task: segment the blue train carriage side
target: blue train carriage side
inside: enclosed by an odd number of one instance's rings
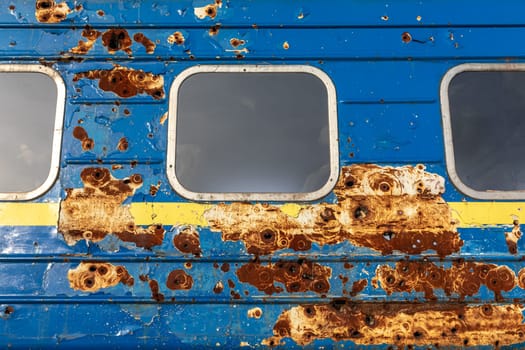
[[[145,1],[0,0],[0,96],[1,102],[0,155],[0,346],[8,348],[299,348],[522,348],[524,343],[523,292],[525,286],[521,234],[525,203],[523,119],[523,2],[465,1],[279,1],[217,0]]]

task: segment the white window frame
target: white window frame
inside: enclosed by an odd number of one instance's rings
[[[47,75],[55,82],[57,89],[57,100],[56,104],[54,126],[52,144],[50,170],[46,179],[40,186],[30,191],[22,192],[0,192],[0,200],[5,200],[18,201],[35,199],[48,191],[54,184],[58,176],[60,164],[61,140],[62,136],[64,113],[66,90],[64,81],[58,72],[46,66],[35,64],[0,64],[0,73],[38,73]]]
[[[337,103],[335,87],[328,75],[320,69],[306,65],[197,65],[184,70],[175,79],[170,88],[168,118],[167,171],[169,182],[176,192],[187,199],[201,201],[250,201],[254,200],[267,201],[311,201],[321,198],[330,193],[337,181],[339,170],[338,137],[337,122]],[[252,192],[217,193],[196,192],[188,190],[181,184],[176,175],[175,169],[177,117],[178,94],[180,87],[187,78],[195,74],[212,72],[231,73],[303,73],[311,74],[320,79],[325,85],[327,92],[329,143],[330,174],[327,182],[317,191],[301,193],[271,192],[260,193]]]
[[[455,66],[446,72],[441,82],[440,90],[441,110],[444,136],[445,156],[446,166],[451,182],[456,186],[458,190],[470,197],[477,199],[483,199],[487,200],[496,199],[514,200],[519,199],[525,199],[525,190],[502,191],[494,190],[479,191],[470,187],[463,182],[457,173],[455,164],[454,147],[454,142],[452,134],[452,130],[448,92],[450,84],[454,77],[459,74],[465,72],[483,72],[506,71],[525,71],[525,64],[511,63],[466,63]]]

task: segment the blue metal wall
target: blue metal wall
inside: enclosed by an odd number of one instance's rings
[[[339,152],[341,166],[370,163],[382,166],[426,165],[426,171],[445,177],[445,203],[477,202],[459,193],[448,179],[446,171],[439,94],[441,78],[452,66],[469,62],[494,62],[504,64],[523,61],[523,1],[462,1],[229,1],[223,0],[214,18],[198,19],[194,9],[208,5],[208,1],[64,1],[72,11],[56,23],[43,23],[37,19],[35,1],[0,1],[0,64],[30,63],[47,65],[59,72],[67,86],[59,179],[50,191],[32,203],[51,204],[50,216],[56,215],[57,225],[43,224],[39,217],[30,225],[34,213],[21,205],[16,208],[20,223],[6,217],[10,202],[0,203],[0,346],[8,348],[92,347],[151,348],[216,348],[265,347],[274,333],[274,325],[284,311],[306,304],[325,305],[344,297],[345,303],[420,303],[435,312],[437,305],[474,307],[488,303],[502,307],[522,304],[524,290],[516,285],[496,298],[490,287],[483,285],[472,296],[448,295],[437,287],[433,301],[426,300],[422,290],[388,294],[380,284],[376,289],[372,281],[380,264],[392,266],[408,256],[409,260],[431,262],[448,269],[464,260],[509,267],[517,277],[522,266],[523,243],[518,241],[518,255],[509,254],[504,235],[513,229],[513,215],[520,216],[520,202],[508,215],[508,222],[485,226],[490,222],[462,223],[457,230],[464,243],[460,251],[440,258],[432,249],[416,255],[396,250],[387,256],[376,250],[357,246],[346,240],[338,244],[314,245],[307,251],[281,250],[259,258],[262,264],[305,257],[332,269],[328,293],[311,292],[267,294],[238,279],[237,270],[254,259],[242,242],[225,241],[207,225],[194,225],[200,237],[201,257],[182,253],[171,242],[181,229],[177,222],[157,222],[166,230],[161,244],[146,249],[111,235],[96,243],[85,239],[68,246],[58,226],[58,205],[65,200],[68,188],[83,189],[80,173],[90,167],[108,168],[117,180],[140,173],[144,183],[123,204],[147,203],[155,213],[155,204],[188,203],[170,188],[166,173],[167,124],[162,119],[168,109],[168,89],[179,72],[198,64],[299,64],[315,66],[328,74],[336,87],[338,104]],[[156,99],[146,93],[124,98],[99,88],[98,80],[74,79],[75,74],[95,70],[113,70],[115,65],[163,76],[165,97]],[[135,280],[132,286],[121,283],[92,293],[71,289],[67,273],[86,260],[123,266]],[[125,28],[133,41],[128,52],[109,53],[100,36],[86,54],[75,54],[70,51],[86,38],[81,35],[86,25],[102,33],[115,28]],[[428,349],[437,341],[412,338],[377,344],[374,340],[345,338],[338,340],[316,335],[303,346],[314,348],[384,348],[414,344]],[[487,335],[499,329],[498,322],[488,323],[470,343],[444,337],[439,346],[520,347],[520,322],[505,336],[513,341],[486,340]],[[179,269],[192,276],[193,286],[188,290],[169,290],[165,284],[170,272]],[[94,141],[94,148],[85,152],[72,132],[80,124]],[[132,38],[139,32],[156,44],[152,54]],[[301,347],[300,342],[286,336],[279,340],[283,348]],[[304,206],[338,202],[332,193],[315,203],[298,203]],[[157,280],[164,300],[152,297],[151,280]],[[350,294],[352,283],[364,279],[368,282],[362,291]],[[169,36],[178,31],[185,37],[182,44],[168,42]],[[117,150],[117,143],[124,136],[130,146],[124,151]],[[435,332],[436,323],[449,328],[438,312],[430,333]],[[229,41],[234,37],[246,42],[236,50]],[[260,308],[261,318],[250,317],[247,311]],[[213,292],[218,280],[225,286],[221,293]],[[160,183],[160,189],[152,196],[150,188]],[[210,36],[213,25],[219,32]]]

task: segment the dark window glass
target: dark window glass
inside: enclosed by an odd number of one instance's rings
[[[44,183],[48,176],[50,171],[55,118],[57,99],[57,89],[55,81],[44,74],[36,73],[0,72],[0,123],[0,192],[28,192],[37,188]]]
[[[457,74],[451,81],[448,93],[456,172],[463,183],[473,189],[479,191],[497,190],[502,191],[525,190],[525,72],[513,71],[468,71]]]
[[[182,84],[178,92],[177,105],[175,171],[179,183],[190,191],[204,193],[235,193],[242,192],[261,193],[268,192],[299,193],[316,191],[327,183],[330,173],[328,98],[326,86],[319,78],[311,74],[286,72],[241,72],[209,73],[192,74]]]

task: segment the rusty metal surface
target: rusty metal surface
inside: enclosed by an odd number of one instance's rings
[[[114,348],[377,348],[524,348],[525,273],[521,224],[525,202],[481,201],[462,194],[451,183],[446,170],[438,87],[447,70],[463,62],[486,61],[508,65],[523,61],[521,1],[507,1],[503,6],[487,0],[458,4],[444,1],[334,1],[271,2],[265,1],[36,1],[0,1],[0,64],[38,63],[56,70],[67,84],[59,178],[47,193],[29,202],[1,201],[0,210],[0,346],[14,348],[90,348],[98,346]],[[166,173],[169,109],[167,92],[179,73],[196,65],[308,65],[328,74],[337,90],[339,175],[335,188],[319,201],[196,202],[185,199],[171,187]],[[446,5],[455,6],[455,11],[445,11]]]

